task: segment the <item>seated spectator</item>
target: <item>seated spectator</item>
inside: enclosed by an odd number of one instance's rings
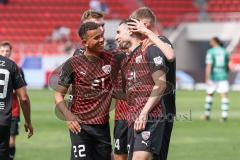
[[[105,0],[101,0],[101,11],[105,13],[106,14],[110,13],[109,12],[109,8]]]
[[[64,42],[69,40],[70,39],[70,35],[71,31],[70,28],[63,26],[56,26],[51,35],[47,37],[45,41],[48,42],[58,42],[56,43],[60,42],[64,41]]]
[[[91,0],[89,4],[90,9],[96,11],[105,13],[109,13],[109,8],[105,0]]]
[[[91,10],[97,11],[101,12],[102,10],[101,6],[101,2],[98,0],[92,0],[89,2],[89,6]]]

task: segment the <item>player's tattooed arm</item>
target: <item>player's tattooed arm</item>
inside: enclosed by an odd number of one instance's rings
[[[134,32],[138,32],[148,37],[152,42],[153,43],[160,48],[166,57],[169,61],[173,60],[175,57],[174,51],[170,44],[167,43],[160,39],[159,39],[158,35],[157,35],[146,27],[143,22],[139,21],[135,19],[131,19],[135,22],[129,22],[128,24],[130,31]],[[149,46],[146,46],[143,50],[147,48]]]
[[[58,85],[57,89],[54,96],[55,96],[55,103],[58,110],[64,115],[66,122],[67,120],[67,125],[70,131],[77,134],[78,133],[81,131],[80,122],[79,118],[70,111],[69,110],[67,107],[66,102],[65,104],[64,98],[67,92],[68,88],[69,87]]]

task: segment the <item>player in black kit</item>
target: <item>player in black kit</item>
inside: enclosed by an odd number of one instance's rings
[[[28,95],[26,91],[26,83],[25,83],[15,62],[5,57],[6,55],[4,54],[8,54],[8,50],[12,48],[9,42],[1,42],[0,45],[0,160],[8,160],[9,158],[9,146],[10,130],[11,118],[12,104],[12,100],[13,90],[15,90],[20,102],[24,116],[25,120],[25,129],[27,133],[28,131],[28,138],[30,138],[33,134],[33,130],[31,122],[30,111],[30,101]]]

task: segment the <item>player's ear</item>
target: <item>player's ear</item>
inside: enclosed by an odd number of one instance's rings
[[[82,44],[85,46],[87,46],[87,41],[85,37],[83,40],[82,38]]]

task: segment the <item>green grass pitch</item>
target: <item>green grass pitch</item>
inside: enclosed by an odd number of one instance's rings
[[[200,121],[200,116],[202,115],[205,95],[204,92],[196,91],[177,91],[177,109],[178,115],[175,123],[170,146],[169,156],[169,160],[236,160],[240,155],[240,116],[239,93],[235,92],[231,92],[229,96],[230,98],[230,106],[229,119],[226,123],[220,122],[220,99],[219,95],[215,95],[212,116],[212,120],[209,122]],[[31,139],[27,139],[23,129],[23,122],[22,120],[20,134],[17,138],[17,147],[16,160],[68,160],[70,156],[70,140],[67,128],[65,122],[58,119],[54,113],[54,105],[53,92],[46,90],[30,90],[29,92],[32,105],[32,120],[34,127],[35,134]],[[111,116],[111,128],[113,123]]]

